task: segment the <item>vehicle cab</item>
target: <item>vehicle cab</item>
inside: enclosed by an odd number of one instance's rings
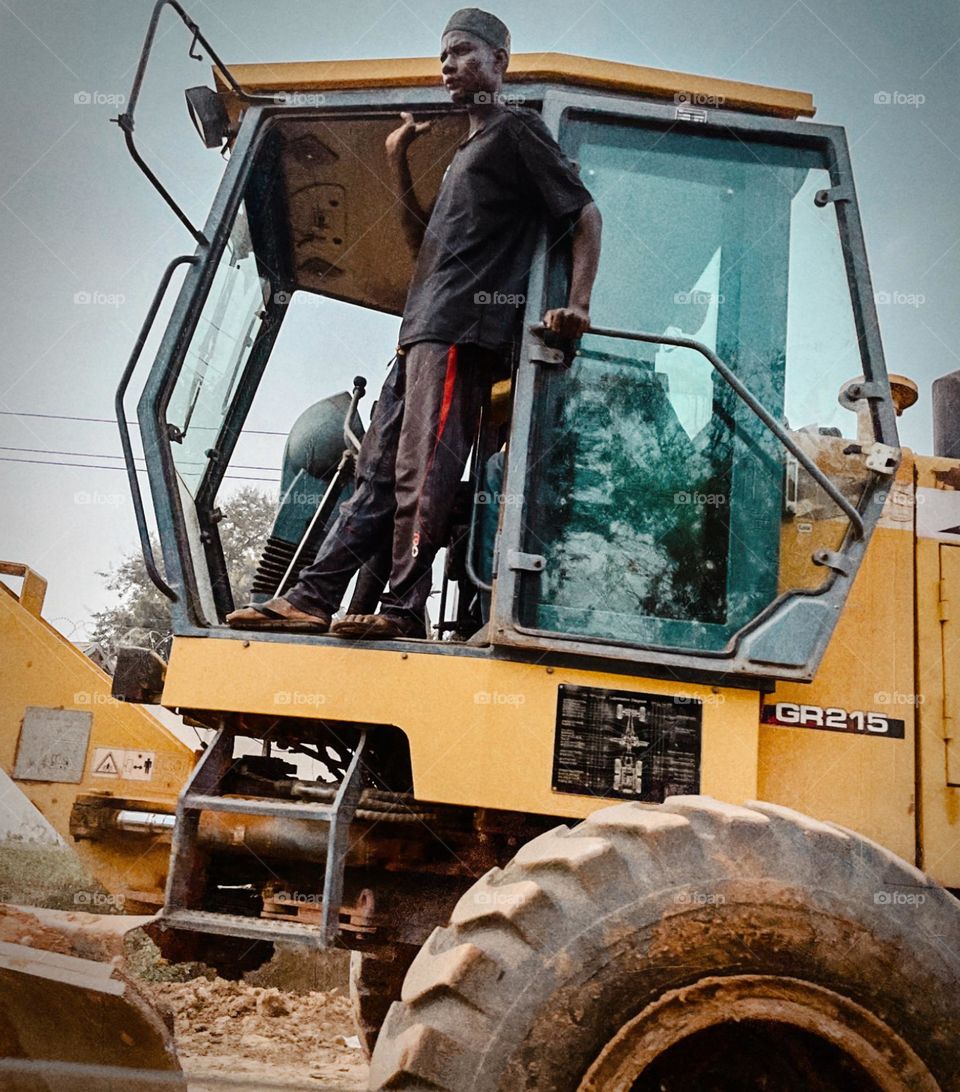
[[[895,411],[887,381],[844,130],[813,123],[809,95],[549,53],[514,56],[503,94],[541,114],[594,196],[606,224],[589,331],[575,347],[546,343],[536,324],[547,308],[564,303],[569,249],[543,236],[533,262],[511,379],[494,392],[474,454],[459,559],[434,632],[488,648],[630,661],[701,677],[810,679],[822,654],[880,512],[877,496],[898,465]],[[138,407],[144,444],[159,456],[148,464],[176,633],[239,639],[222,620],[249,589],[229,587],[217,530],[218,498],[253,398],[270,398],[272,349],[297,294],[315,294],[400,316],[412,267],[394,203],[383,142],[404,109],[433,124],[408,152],[419,201],[428,208],[468,121],[464,110],[450,104],[432,59],[233,66],[238,92],[216,71],[230,161],[183,286]]]

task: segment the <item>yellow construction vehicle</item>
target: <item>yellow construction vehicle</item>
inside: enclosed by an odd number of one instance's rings
[[[169,855],[169,830],[176,798],[196,760],[194,753],[145,709],[113,699],[110,676],[41,617],[47,581],[24,564],[0,562],[0,767],[76,853],[100,888],[74,892],[75,910],[61,914],[0,905],[0,1085],[12,1089],[110,1088],[109,1075],[116,1067],[164,1072],[156,1082],[148,1076],[131,1086],[141,1090],[184,1087],[171,1081],[178,1067],[171,1031],[139,988],[114,965],[123,933],[146,922],[162,903]],[[79,1079],[74,1065],[86,1066]]]
[[[951,604],[960,591],[960,403],[955,375],[937,383],[938,455],[901,450],[895,418],[917,398],[911,381],[887,375],[844,129],[815,123],[809,94],[555,54],[514,55],[504,91],[542,116],[594,195],[606,225],[591,328],[575,347],[553,343],[537,324],[564,297],[565,249],[542,238],[529,278],[523,329],[509,381],[490,393],[450,547],[432,639],[352,645],[325,635],[231,630],[223,621],[247,588],[230,588],[218,535],[218,497],[254,398],[270,401],[272,348],[300,293],[398,316],[411,272],[382,149],[402,110],[433,122],[409,153],[419,201],[427,208],[467,122],[440,87],[435,59],[225,65],[178,3],[170,4],[214,66],[215,87],[188,90],[190,112],[207,146],[231,151],[208,221],[195,226],[138,152],[133,116],[164,0],[156,8],[121,128],[132,153],[197,243],[168,267],[121,382],[116,406],[148,571],[169,602],[174,636],[168,662],[137,648],[122,651],[112,691],[117,699],[159,703],[216,732],[176,802],[166,898],[154,932],[167,954],[245,966],[279,938],[354,950],[354,999],[376,1089],[960,1089],[960,905],[947,888],[960,888],[960,744],[956,737],[960,645]],[[264,598],[285,590],[310,558],[349,480],[363,382],[347,397],[308,408],[288,446],[280,503],[253,591]],[[137,407],[163,560],[153,557],[125,419],[125,395],[163,297],[181,266],[186,273]],[[130,801],[106,787],[88,809],[87,833],[109,829]]]

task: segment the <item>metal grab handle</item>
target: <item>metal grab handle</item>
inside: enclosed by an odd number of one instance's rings
[[[465,560],[466,571],[469,578],[476,587],[489,593],[493,591],[493,585],[483,580],[476,571],[476,567],[474,559],[476,539],[477,507],[477,496],[475,495],[473,504],[471,508],[471,514]]]
[[[849,519],[856,538],[862,538],[864,534],[864,525],[862,515],[837,488],[831,480],[799,446],[779,421],[774,418],[722,360],[707,346],[693,339],[641,332],[623,331],[609,328],[590,326],[586,332],[599,336],[692,349],[706,358],[727,384],[765,426],[797,460]],[[545,329],[540,323],[531,327],[531,332],[539,336]]]
[[[115,397],[115,408],[125,463],[131,490],[141,547],[147,572],[152,582],[171,601],[178,602],[178,597],[161,576],[154,557],[147,526],[144,507],[125,414],[124,399],[129,383],[173,274],[180,264],[197,264],[197,256],[180,256],[169,263],[164,272],[119,383]]]
[[[192,223],[141,156],[133,140],[135,109],[153,45],[160,14],[164,6],[171,6],[192,34],[189,57],[201,61],[203,57],[194,52],[197,42],[204,48],[235,94],[249,102],[276,103],[274,95],[255,95],[244,92],[203,35],[196,23],[176,0],[156,0],[138,63],[126,111],[111,120],[119,126],[124,133],[126,145],[134,161],[174,213],[200,246],[209,246],[209,240]]]

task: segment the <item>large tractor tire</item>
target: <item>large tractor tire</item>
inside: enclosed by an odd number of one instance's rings
[[[492,869],[461,898],[447,927],[436,930],[415,959],[381,1032],[371,1063],[371,1088],[562,1092],[752,1092],[868,1092],[933,1092],[960,1089],[960,903],[931,880],[883,848],[852,833],[767,803],[736,807],[701,797],[672,797],[660,806],[626,803],[603,809],[573,829],[561,826],[526,845],[505,869]]]
[[[400,999],[402,982],[418,949],[412,945],[397,945],[391,961],[375,959],[358,951],[351,951],[349,974],[349,992],[358,1038],[368,1060],[371,1056],[384,1020],[393,1002]]]

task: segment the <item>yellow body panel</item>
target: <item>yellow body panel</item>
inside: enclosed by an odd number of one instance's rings
[[[807,728],[760,725],[759,796],[852,828],[920,866],[946,886],[960,887],[960,775],[959,741],[955,741],[960,710],[960,605],[960,548],[930,536],[921,528],[930,490],[954,491],[945,481],[960,480],[956,462],[905,453],[878,526],[816,677],[810,685],[781,683],[764,704],[783,702],[881,713],[904,721],[904,740]],[[958,523],[959,502],[933,525]],[[816,545],[820,528],[807,539]],[[784,542],[785,554],[797,546]]]
[[[757,700],[756,692],[668,682],[614,674],[504,661],[481,656],[392,652],[331,642],[316,644],[180,638],[174,640],[162,701],[167,706],[397,725],[409,740],[416,798],[428,801],[574,817],[585,816],[610,799],[554,792],[551,787],[558,686],[562,683],[628,691],[699,698],[703,703],[701,792],[735,802],[756,796]]]
[[[918,689],[924,700],[917,708],[918,729],[920,865],[947,886],[960,887],[960,754],[960,643],[960,545],[952,545],[933,537],[918,536],[916,574],[917,597]],[[944,478],[960,479],[956,461],[930,458],[917,461],[917,484],[920,489],[932,491],[922,498],[927,502],[944,488]]]
[[[914,474],[937,461],[906,455],[814,683],[782,683],[761,699],[764,705],[786,702],[883,715],[904,721],[904,738],[760,724],[758,691],[640,678],[627,674],[520,663],[482,655],[403,652],[343,645],[331,640],[308,643],[176,638],[162,696],[165,706],[399,726],[409,739],[416,796],[422,800],[574,817],[588,814],[607,800],[554,792],[551,787],[558,687],[561,683],[697,698],[703,702],[701,792],[734,802],[759,797],[854,829],[910,861],[923,861],[932,875],[945,884],[960,886],[960,788],[947,785],[949,747],[957,716],[960,641],[944,642],[942,594],[946,578],[960,600],[960,548],[915,537]],[[829,543],[842,531],[828,518],[793,542],[797,530],[785,523],[783,558],[798,568],[821,538]]]
[[[760,725],[759,794],[762,799],[784,804],[819,819],[835,821],[877,841],[909,861],[915,860],[915,784],[913,594],[913,537],[910,526],[898,531],[881,525],[876,531],[813,683],[781,683],[763,700],[766,705],[782,702],[882,713],[905,721],[904,740],[808,728]]]
[[[21,790],[87,865],[105,887],[116,893],[161,895],[169,850],[168,841],[148,837],[131,844],[130,837],[73,842],[70,831],[70,814],[77,796],[98,792],[136,801],[138,806],[171,810],[194,762],[194,753],[144,708],[115,701],[111,696],[111,678],[38,614],[43,602],[35,575],[25,571],[22,600],[5,584],[0,582],[0,769],[14,777],[26,709],[73,710],[91,714],[91,728],[80,782],[14,779]],[[107,749],[112,753],[146,752],[153,756],[149,779],[122,777],[127,768],[121,762],[117,778],[94,775],[95,760],[103,760]],[[4,564],[4,572],[10,574],[23,567]]]
[[[627,94],[670,99],[682,103],[715,105],[790,118],[814,116],[815,108],[810,93],[713,78],[560,53],[545,52],[512,54],[506,84],[529,82],[555,82]],[[228,65],[232,76],[246,92],[262,94],[274,91],[307,92],[363,88],[433,86],[440,84],[439,57],[420,57]],[[228,87],[219,71],[213,70],[219,91],[226,92]]]

